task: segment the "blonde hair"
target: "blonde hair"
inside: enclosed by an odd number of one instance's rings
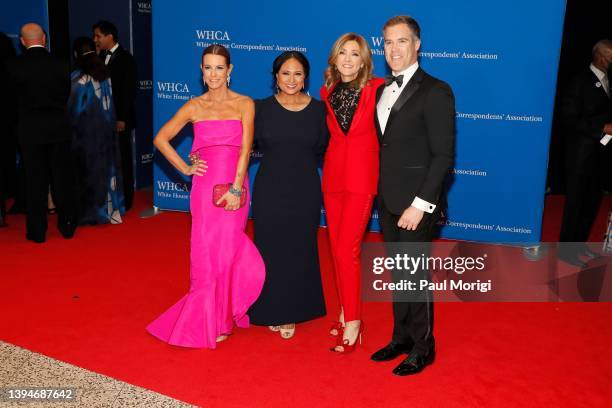
[[[342,47],[349,41],[353,41],[357,42],[359,49],[359,53],[363,61],[363,66],[359,71],[356,78],[352,81],[352,85],[357,88],[362,89],[372,77],[373,65],[370,47],[364,37],[358,34],[350,32],[344,34],[337,39],[331,49],[328,59],[328,66],[324,72],[325,88],[330,89],[332,85],[341,80],[341,76],[336,67],[336,61]]]

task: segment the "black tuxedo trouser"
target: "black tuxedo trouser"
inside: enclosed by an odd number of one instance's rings
[[[37,145],[22,145],[22,150],[26,181],[26,228],[28,235],[37,238],[44,238],[47,230],[47,210],[49,185],[52,186],[53,196],[58,215],[58,228],[74,229],[76,225],[76,201],[70,141]]]
[[[415,301],[415,299],[399,299],[395,296],[393,301],[394,323],[392,338],[393,343],[407,345],[414,344],[411,353],[417,353],[422,356],[426,356],[435,351],[435,340],[433,334],[434,312],[432,294],[428,291],[423,291],[418,294],[423,301]],[[436,230],[436,222],[439,217],[439,213],[425,214],[417,229],[413,231],[402,229],[396,226],[400,216],[390,213],[384,204],[384,200],[379,198],[379,219],[385,242],[397,242],[416,243],[410,246],[415,253],[408,253],[409,256],[421,257],[421,255],[428,256],[432,239]],[[429,279],[429,272],[425,270],[420,270],[409,279],[415,281],[414,277],[425,279]],[[391,274],[395,282],[407,278],[400,273]],[[387,256],[394,256],[394,254],[387,253]]]
[[[560,237],[560,242],[584,242],[588,241],[590,231],[598,211],[602,195],[600,187],[601,178],[596,174],[583,174],[576,172],[568,173],[566,188],[566,200],[565,204]]]
[[[16,146],[14,132],[13,133],[10,126],[8,131],[0,133],[0,135],[3,139],[3,142],[0,147],[0,201],[13,196],[14,196],[16,181]]]
[[[131,129],[127,129],[123,132],[118,132],[119,147],[121,159],[121,168],[122,170],[125,206],[126,211],[132,208],[134,193],[134,175],[133,158],[132,135]]]

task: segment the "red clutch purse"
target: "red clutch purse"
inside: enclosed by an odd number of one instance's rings
[[[221,207],[222,208],[226,206],[226,202],[225,200],[218,204],[217,203],[222,196],[227,192],[232,185],[232,182],[227,184],[218,184],[213,186],[213,192],[212,197],[213,205],[217,207]],[[242,189],[242,193],[240,197],[240,208],[245,205],[247,196],[245,187],[243,185]]]

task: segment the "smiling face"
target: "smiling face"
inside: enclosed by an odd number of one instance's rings
[[[356,78],[360,70],[364,65],[363,59],[360,53],[360,47],[356,40],[350,40],[342,45],[339,50],[335,60],[335,66],[341,76],[342,82],[349,82]]]
[[[223,55],[207,54],[203,56],[202,71],[204,81],[210,91],[211,90],[218,89],[222,87],[227,87],[227,79],[231,72],[232,66],[227,66],[226,58]]]
[[[392,71],[396,73],[404,70],[416,62],[421,42],[414,34],[407,24],[398,24],[387,27],[384,32],[384,50],[385,58]]]
[[[304,88],[305,74],[304,66],[295,58],[290,58],[282,64],[276,76],[277,85],[280,91],[289,95],[293,95],[299,93]]]

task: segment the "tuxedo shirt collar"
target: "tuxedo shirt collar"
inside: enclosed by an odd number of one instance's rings
[[[406,87],[418,69],[419,67],[418,61],[403,70],[398,72],[392,71],[393,76],[404,75],[402,82],[402,86],[395,88],[395,82],[387,86],[381,87],[381,95],[377,102],[377,106],[376,113],[379,125],[381,131],[381,135],[384,134],[388,120],[391,114],[391,110]]]
[[[392,71],[393,76],[403,75],[403,82],[401,88],[403,89],[413,76],[418,69],[419,67],[418,61],[417,61],[405,69],[399,72]]]

